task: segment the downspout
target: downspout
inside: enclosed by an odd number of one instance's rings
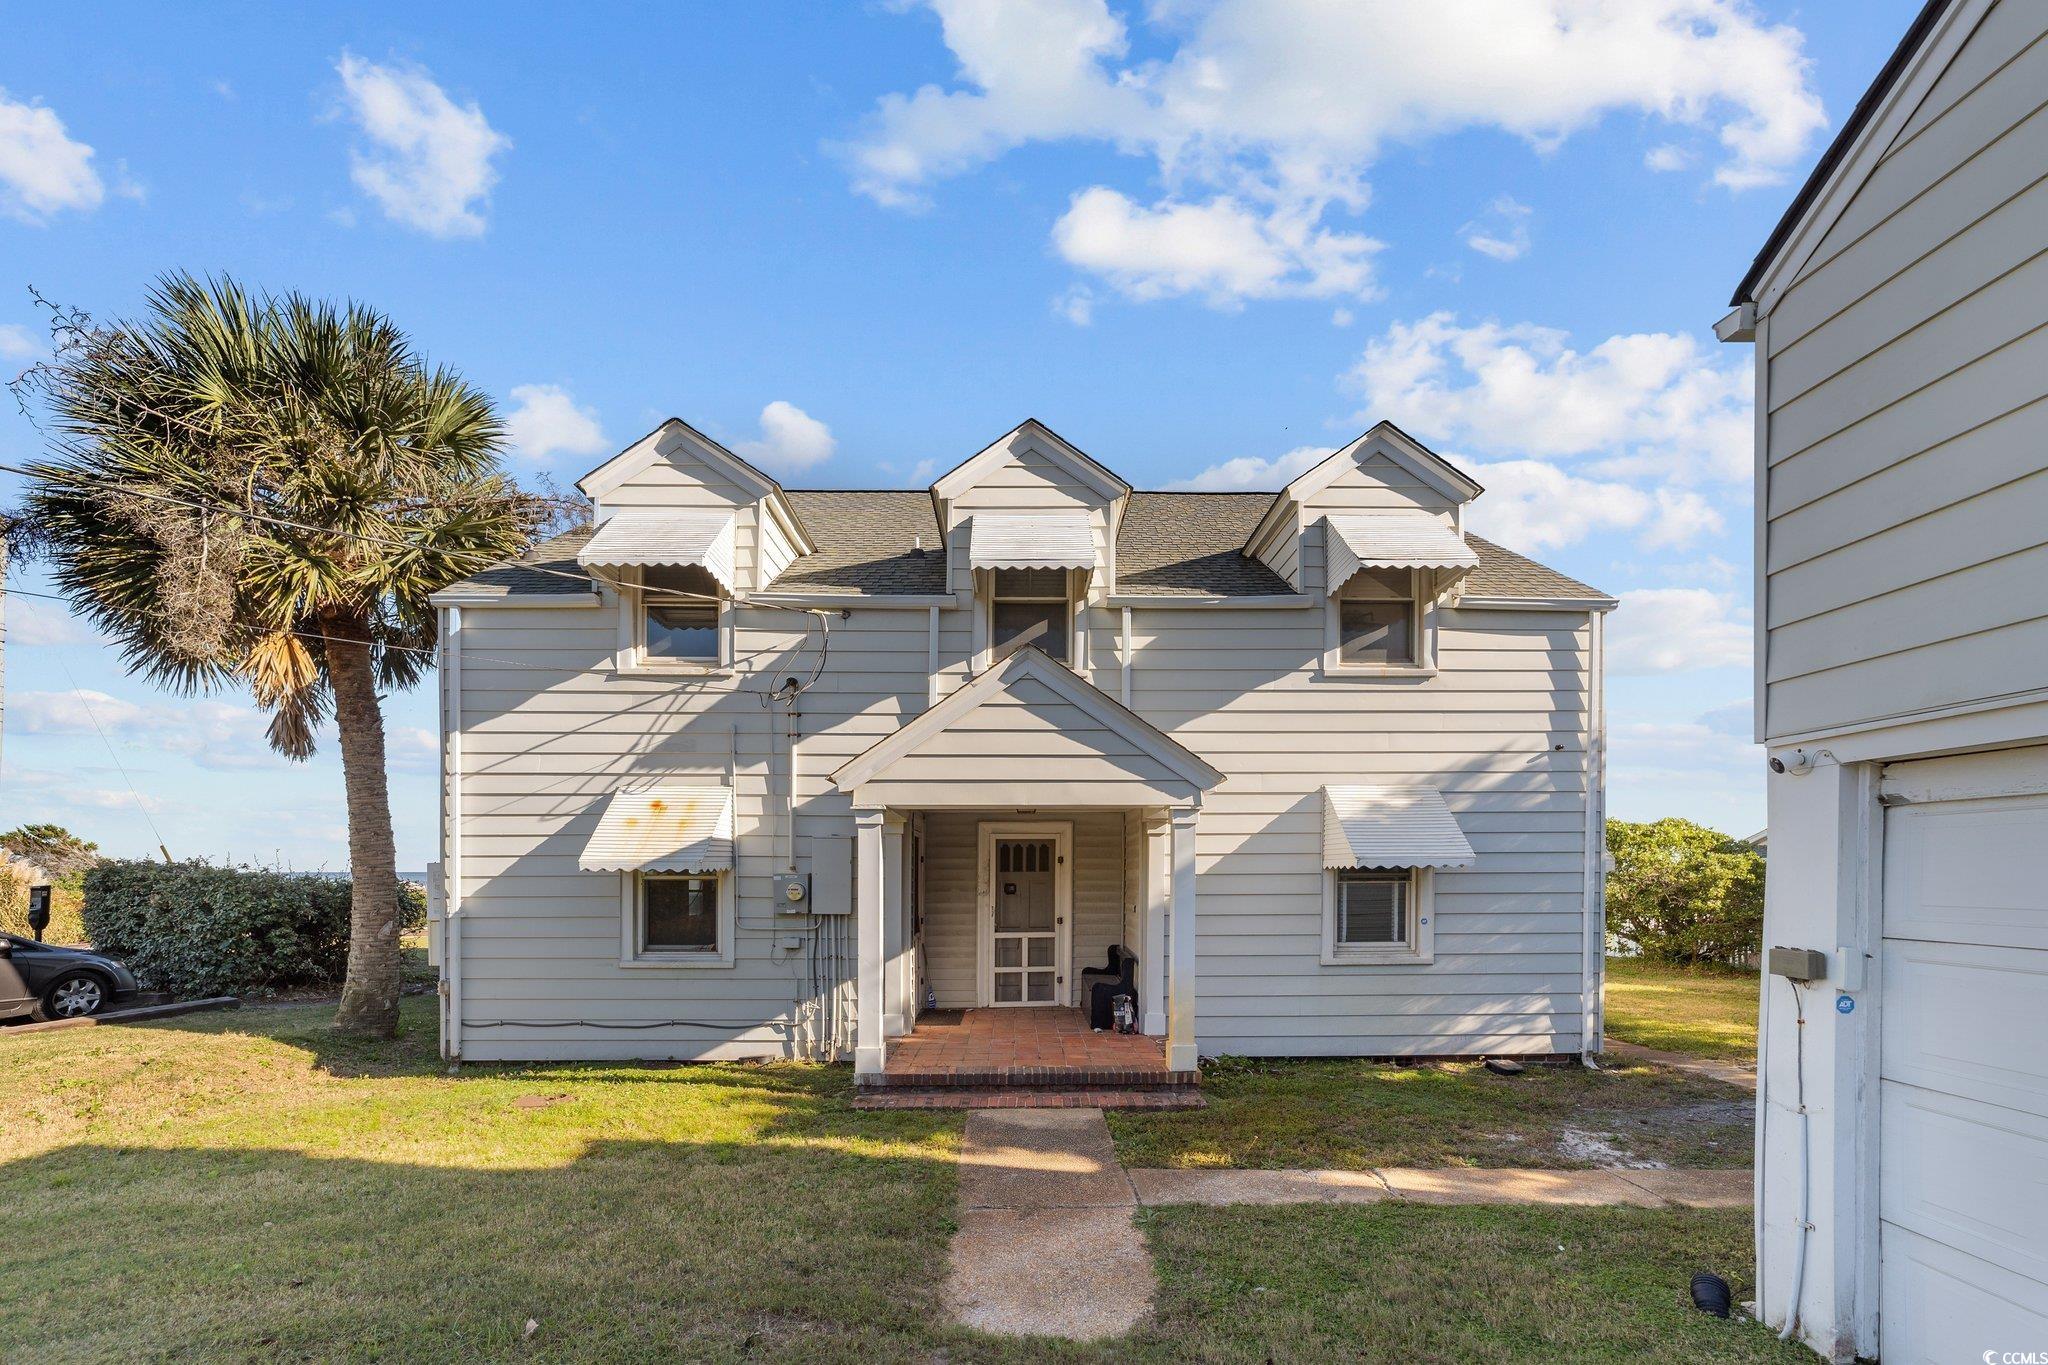
[[[1120,701],[1127,708],[1131,707],[1132,697],[1133,642],[1133,609],[1128,605],[1121,608],[1120,685]]]
[[[462,694],[461,636],[462,608],[448,607],[443,637],[448,661],[442,678],[447,700],[443,712],[447,738],[445,750],[449,767],[446,796],[448,819],[444,831],[444,865],[448,879],[445,897],[445,964],[443,972],[446,1016],[443,1037],[443,1053],[448,1062],[459,1063],[461,1057],[462,989],[462,940],[464,892]]]

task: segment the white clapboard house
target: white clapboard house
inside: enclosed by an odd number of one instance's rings
[[[869,1082],[937,1019],[996,1028],[1087,1006],[1115,947],[1132,960],[1119,982],[1161,1063],[1186,1074],[1198,1055],[1573,1056],[1598,1048],[1602,958],[1602,622],[1612,598],[1464,531],[1479,484],[1390,424],[1378,426],[1275,493],[1142,492],[1035,420],[1022,423],[925,489],[791,491],[674,419],[581,479],[596,522],[438,594],[443,619],[444,887],[435,945],[444,976],[444,1048],[455,1059],[850,1057]]]

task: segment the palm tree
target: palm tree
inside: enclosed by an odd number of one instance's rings
[[[430,668],[437,633],[430,593],[528,545],[547,507],[517,490],[496,465],[503,432],[488,397],[449,370],[429,368],[391,321],[364,306],[254,296],[233,283],[172,274],[157,282],[141,320],[102,327],[77,314],[58,315],[56,356],[32,372],[26,386],[45,406],[52,457],[34,466],[25,511],[62,590],[120,646],[130,671],[186,693],[243,683],[269,715],[271,746],[294,760],[310,756],[321,723],[334,719],[344,768],[353,887],[350,950],[336,1029],[388,1037],[395,1030],[400,986],[397,885],[380,691],[413,686]]]

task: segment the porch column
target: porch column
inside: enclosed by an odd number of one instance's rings
[[[903,858],[905,822],[901,815],[891,812],[884,816],[881,834],[881,864],[883,877],[884,979],[882,1030],[885,1037],[899,1036],[908,1031],[909,1004],[905,992],[903,965],[907,958],[907,932]]]
[[[1171,902],[1170,919],[1172,968],[1171,972],[1167,1051],[1170,1070],[1194,1070],[1198,1064],[1195,1025],[1196,959],[1196,827],[1199,808],[1173,808],[1170,818],[1171,863]]]
[[[855,893],[857,951],[855,1072],[857,1077],[879,1076],[884,1067],[884,960],[885,956],[883,831],[884,813],[881,809],[855,809],[854,816],[856,828]]]
[[[1163,1038],[1168,1032],[1167,991],[1167,929],[1169,897],[1168,823],[1164,811],[1147,812],[1141,825],[1141,880],[1143,925],[1140,970],[1142,974],[1139,994],[1145,1006],[1142,1030],[1145,1035]]]

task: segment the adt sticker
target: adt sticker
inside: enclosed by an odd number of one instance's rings
[[[1857,1008],[1854,998],[1846,994],[1839,994],[1835,1003],[1835,1007],[1838,1013],[1845,1015],[1852,1013]]]

